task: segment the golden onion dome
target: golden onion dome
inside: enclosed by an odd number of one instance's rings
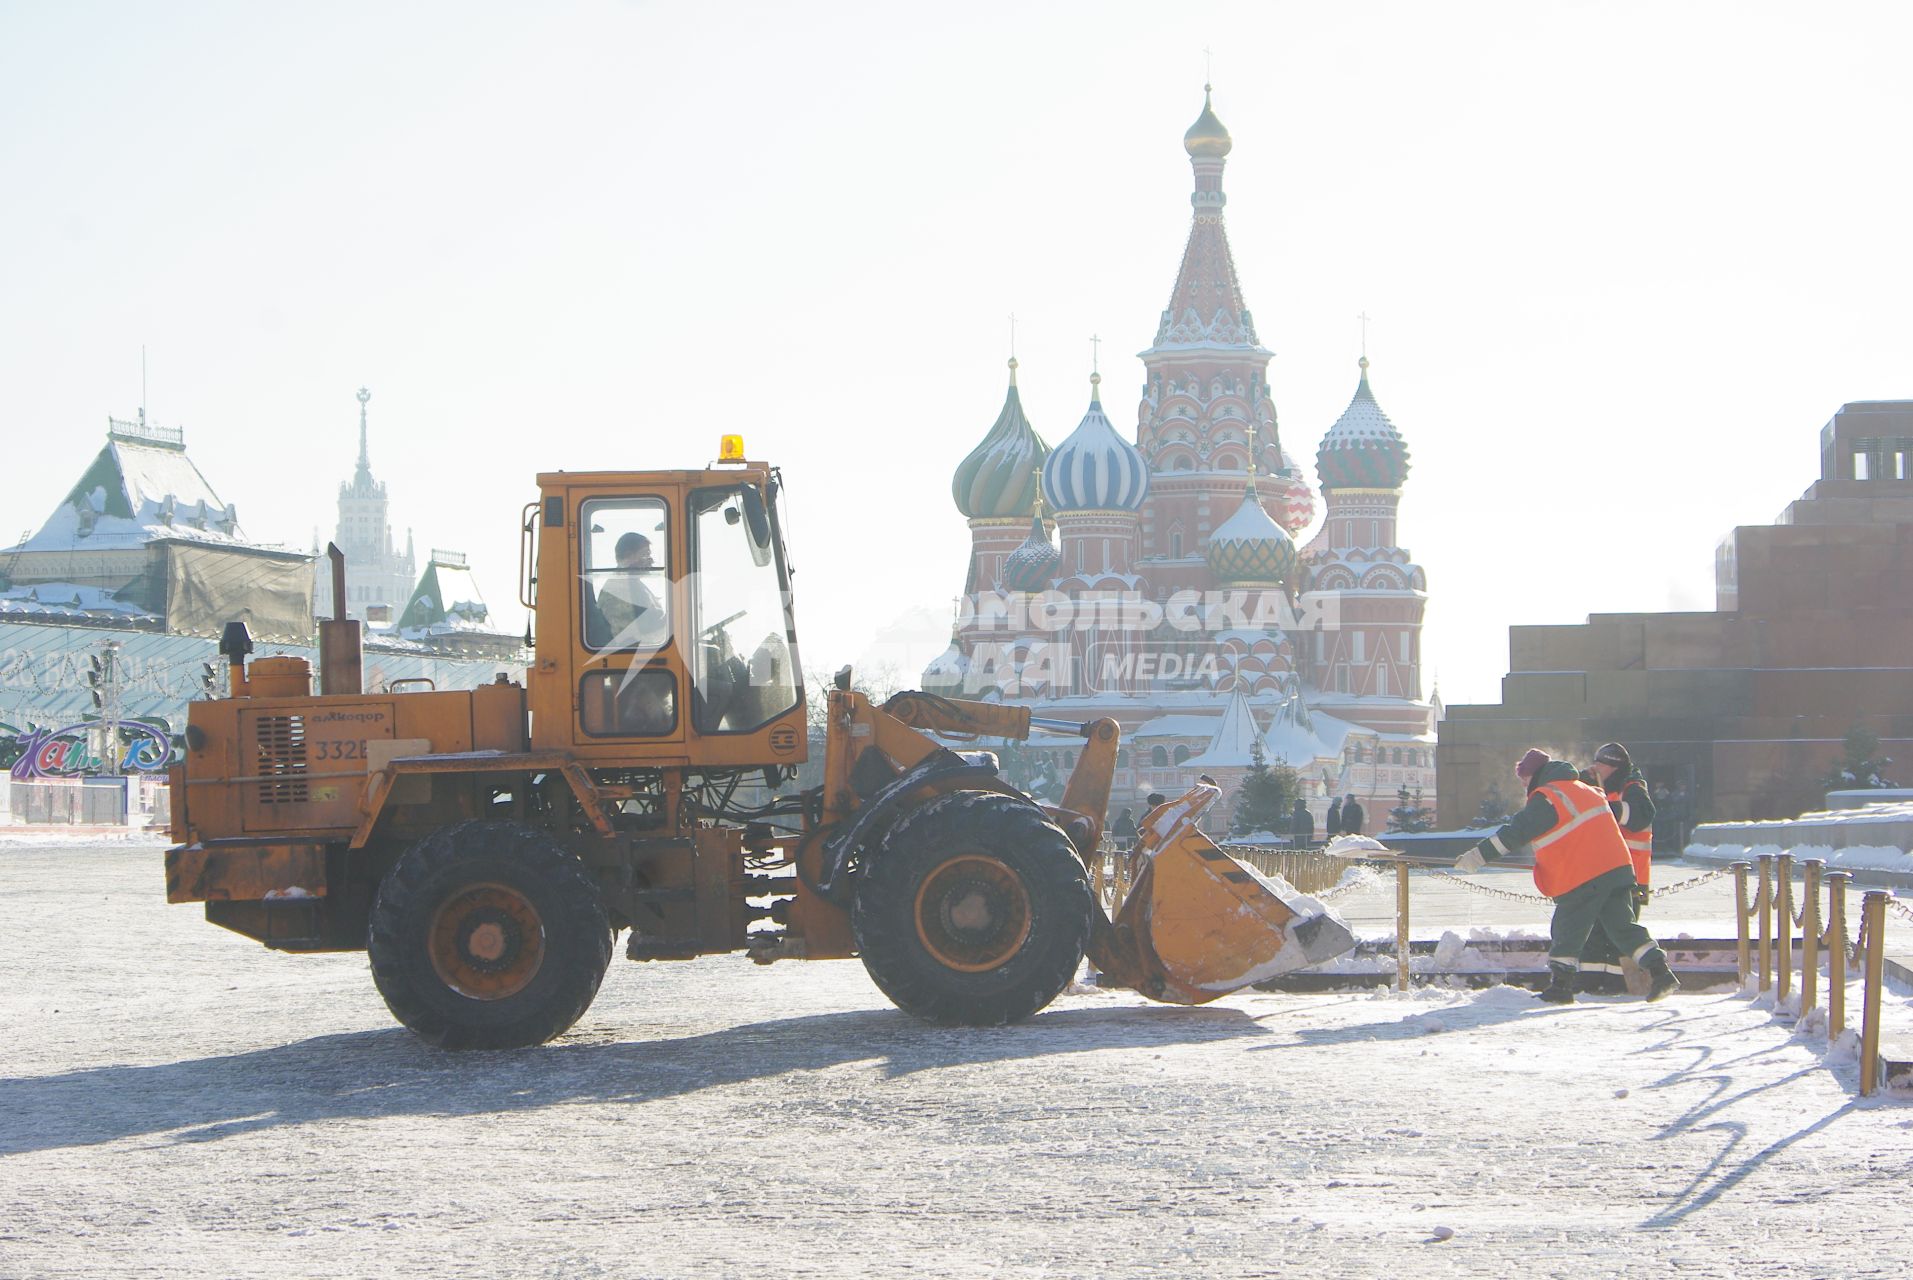
[[[1232,147],[1232,140],[1228,132],[1214,113],[1210,101],[1211,86],[1205,84],[1205,101],[1202,113],[1185,134],[1184,143],[1186,151],[1193,157],[1201,156],[1226,157]]]

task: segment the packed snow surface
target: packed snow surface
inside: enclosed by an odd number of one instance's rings
[[[754,967],[738,957],[613,967],[598,1000],[572,1035],[533,1051],[451,1054],[430,1049],[390,1022],[359,955],[281,956],[204,923],[197,907],[164,905],[157,846],[9,843],[0,848],[0,891],[13,913],[1,937],[0,1276],[869,1277],[1599,1276],[1603,1277],[1900,1276],[1913,1249],[1913,1133],[1903,1101],[1856,1099],[1850,1046],[1831,1053],[1740,994],[1679,995],[1656,1006],[1618,997],[1549,1009],[1518,989],[1301,996],[1244,992],[1193,1010],[1080,987],[1025,1024],[988,1030],[934,1029],[893,1010],[854,961]]]

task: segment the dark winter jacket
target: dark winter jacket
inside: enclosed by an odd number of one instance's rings
[[[1496,861],[1513,851],[1543,841],[1547,848],[1536,847],[1535,882],[1543,894],[1556,898],[1612,870],[1626,870],[1628,881],[1634,878],[1629,852],[1611,812],[1603,805],[1603,793],[1581,782],[1571,763],[1549,760],[1528,780],[1528,803],[1493,835],[1475,846],[1485,861]],[[1574,784],[1564,788],[1554,784]]]
[[[1535,772],[1528,782],[1528,798],[1524,807],[1510,818],[1494,835],[1480,842],[1476,848],[1488,862],[1495,861],[1528,844],[1553,828],[1559,819],[1553,803],[1537,789],[1549,782],[1576,780],[1578,775],[1573,765],[1565,761],[1551,760]]]
[[[1341,801],[1338,799],[1331,802],[1330,806],[1326,813],[1324,831],[1326,838],[1332,839],[1343,831],[1341,823]]]
[[[1605,788],[1610,797],[1610,806],[1620,826],[1627,831],[1642,832],[1651,830],[1655,818],[1656,808],[1640,771],[1634,768],[1624,776],[1612,778]]]
[[[1314,826],[1312,814],[1301,801],[1297,801],[1292,814],[1292,835],[1297,848],[1313,844]]]
[[[1365,811],[1357,801],[1348,801],[1343,805],[1340,827],[1341,832],[1349,834],[1361,834],[1365,820]]]

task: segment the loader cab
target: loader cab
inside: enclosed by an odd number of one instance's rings
[[[740,460],[701,471],[541,474],[539,502],[527,508],[525,563],[536,570],[520,587],[535,619],[535,657],[529,693],[533,747],[566,750],[591,767],[714,769],[794,765],[805,759],[804,705],[778,499],[779,475],[768,465]]]

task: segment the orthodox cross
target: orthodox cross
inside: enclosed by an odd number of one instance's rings
[[[1361,354],[1366,359],[1366,329],[1370,319],[1365,312],[1359,314],[1357,318],[1361,324]]]
[[[1092,373],[1099,372],[1099,346],[1101,340],[1099,336],[1092,334],[1090,341],[1092,345]]]

